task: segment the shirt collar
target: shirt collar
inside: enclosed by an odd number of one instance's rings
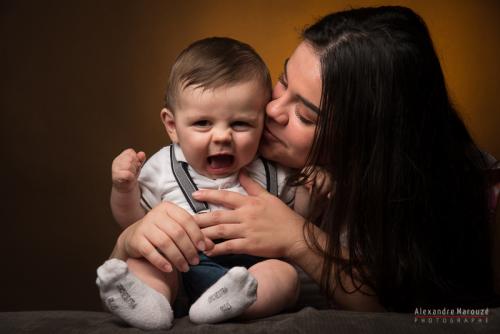
[[[186,159],[183,152],[181,148],[178,144],[174,143],[173,142],[172,146],[174,150],[175,156],[177,160],[177,161],[181,162],[185,162],[187,163]]]

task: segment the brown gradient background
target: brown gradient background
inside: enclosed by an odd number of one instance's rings
[[[366,5],[401,4],[409,6],[423,16],[429,27],[442,62],[451,95],[474,137],[483,148],[500,158],[500,5],[495,1],[305,1],[301,0],[209,1],[4,1],[0,1],[1,127],[1,162],[2,192],[0,216],[1,285],[0,310],[69,309],[101,309],[95,282],[95,269],[109,254],[119,230],[112,219],[108,203],[111,161],[123,148],[132,147],[144,150],[150,155],[166,143],[159,116],[168,71],[177,53],[189,43],[199,38],[216,35],[233,37],[252,44],[269,65],[274,78],[278,76],[284,60],[297,45],[300,28],[331,11]]]

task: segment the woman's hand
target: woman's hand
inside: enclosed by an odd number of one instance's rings
[[[195,220],[201,228],[206,237],[212,240],[221,239],[228,239],[217,244],[209,251],[205,252],[208,256],[216,256],[226,254],[247,254],[257,256],[278,258],[283,257],[289,257],[296,247],[303,248],[305,244],[303,234],[304,219],[287,206],[279,199],[266,191],[257,183],[249,178],[245,173],[240,172],[240,182],[249,195],[245,196],[234,192],[213,190],[201,190],[192,194],[195,199],[221,205],[231,210],[206,213],[195,216]]]
[[[189,269],[188,264],[195,265],[199,263],[198,250],[202,251],[213,247],[213,243],[205,237],[191,215],[183,209],[172,203],[167,202],[163,202],[150,211],[140,220],[126,228],[119,237],[114,251],[111,257],[118,257],[124,259],[130,257],[137,258],[144,257],[157,268],[165,272],[170,272],[175,266],[180,272],[185,272]]]

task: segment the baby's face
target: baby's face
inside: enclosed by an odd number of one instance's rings
[[[234,173],[249,163],[255,158],[263,128],[266,104],[269,100],[269,95],[256,80],[243,83],[225,86],[210,90],[204,90],[200,88],[187,87],[180,94],[169,133],[173,142],[177,142],[181,147],[187,161],[198,173],[214,179],[224,177]],[[168,121],[164,117],[165,126],[169,127]]]

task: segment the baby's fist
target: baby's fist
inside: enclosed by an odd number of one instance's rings
[[[137,185],[137,181],[141,167],[146,159],[145,153],[141,151],[137,152],[129,147],[121,153],[112,161],[112,182],[115,189],[120,192],[131,192]]]

